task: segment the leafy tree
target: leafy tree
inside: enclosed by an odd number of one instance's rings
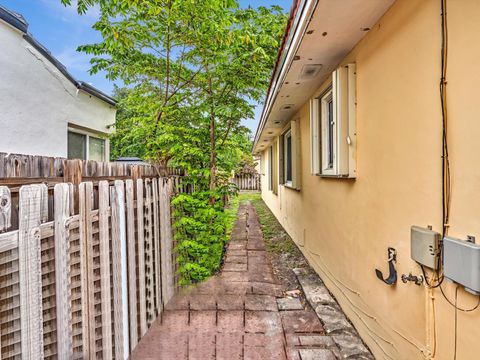
[[[178,215],[184,214],[176,225],[186,231],[178,231],[180,244],[189,255],[182,257],[182,269],[195,275],[185,275],[185,279],[198,280],[215,270],[213,263],[200,261],[204,255],[218,265],[226,233],[219,235],[219,229],[224,228],[223,203],[224,195],[232,191],[227,179],[250,150],[249,132],[241,123],[241,119],[254,117],[253,103],[260,101],[267,88],[286,18],[280,7],[240,8],[236,0],[78,0],[76,4],[79,13],[83,13],[91,6],[99,6],[100,18],[93,26],[102,36],[102,42],[82,46],[78,49],[93,56],[91,72],[105,71],[111,80],[122,79],[127,89],[117,89],[116,94],[120,99],[116,131],[112,141],[116,155],[137,155],[159,165],[171,165],[183,167],[189,175],[187,180],[195,191],[189,195],[182,195],[175,199]],[[61,0],[67,6],[72,0]]]

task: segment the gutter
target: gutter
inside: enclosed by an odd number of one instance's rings
[[[266,122],[284,79],[296,53],[307,28],[310,19],[318,0],[295,0],[291,10],[285,34],[281,45],[272,77],[270,83],[262,113],[260,122],[256,132],[252,150],[254,151],[265,126]]]

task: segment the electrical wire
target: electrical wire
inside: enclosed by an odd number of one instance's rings
[[[454,334],[454,360],[456,360],[457,356],[457,347],[458,321],[458,309],[457,305],[458,297],[458,285],[455,290],[455,307],[454,324],[455,329]]]
[[[437,281],[437,283],[433,285],[429,281],[425,270],[424,265],[420,264],[421,270],[422,270],[422,274],[424,278],[426,284],[429,289],[433,289],[438,287],[442,284],[444,280],[444,276],[439,274],[439,268],[438,266],[436,272],[437,278],[438,279],[431,279]]]
[[[457,301],[456,298],[454,302],[453,302],[447,297],[442,287],[440,286],[441,293],[442,293],[444,297],[451,306],[455,308],[455,310],[458,310],[466,313],[471,312],[477,310],[480,306],[480,296],[478,296],[478,300],[476,305],[471,308],[466,309],[458,307],[457,305]],[[458,286],[457,286],[456,291],[457,293],[458,287]]]

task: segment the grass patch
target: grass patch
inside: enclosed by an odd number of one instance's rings
[[[238,198],[240,203],[250,201],[255,208],[259,217],[260,222],[267,249],[268,251],[281,254],[298,252],[298,250],[296,246],[284,229],[262,199],[260,193],[241,193]]]
[[[240,195],[230,198],[229,203],[225,210],[225,212],[227,216],[226,225],[226,229],[227,239],[229,239],[232,231],[235,220],[236,220],[237,214],[241,199],[241,195]]]

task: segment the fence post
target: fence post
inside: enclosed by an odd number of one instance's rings
[[[43,332],[42,299],[41,256],[40,228],[41,220],[42,199],[46,186],[44,185],[30,185],[21,187],[20,192],[19,215],[19,267],[20,289],[21,341],[22,359],[26,360],[43,358]]]
[[[154,321],[155,317],[154,287],[155,275],[153,259],[153,241],[152,218],[153,218],[152,211],[152,188],[150,179],[145,179],[145,225],[145,251],[146,275],[145,273],[146,281],[146,292],[147,314],[147,324],[150,325]]]
[[[9,188],[4,186],[0,186],[0,233],[7,230],[11,225],[11,196]]]
[[[171,223],[170,200],[170,193],[169,189],[171,180],[169,180],[167,184],[165,179],[160,178],[159,181],[160,194],[159,198],[160,204],[160,212],[161,218],[160,222],[161,230],[161,252],[162,296],[165,305],[172,298],[174,290],[174,279],[172,259],[172,230]]]
[[[160,231],[159,212],[160,208],[159,199],[159,190],[157,177],[152,179],[153,207],[153,242],[154,258],[153,256],[155,290],[156,308],[155,315],[157,316],[163,309],[162,295],[161,272],[160,240]]]
[[[145,279],[145,249],[144,230],[145,232],[144,223],[144,209],[143,186],[143,180],[139,178],[136,182],[137,208],[137,220],[138,252],[139,286],[139,296],[140,328],[140,337],[143,337],[147,330],[146,290]]]
[[[54,214],[55,220],[55,270],[56,292],[57,342],[57,353],[60,360],[67,359],[71,359],[73,355],[72,332],[71,298],[70,277],[70,248],[69,239],[67,235],[67,220],[70,215],[70,202],[69,185],[64,183],[55,185],[54,192],[54,204],[55,210]]]
[[[125,225],[125,204],[124,183],[120,180],[115,180],[115,186],[111,188],[112,227],[112,233],[113,287],[114,309],[115,347],[115,358],[120,359],[127,360],[129,355],[128,302],[127,277],[127,255]]]
[[[109,186],[108,181],[100,181],[99,184],[99,245],[100,259],[101,279],[101,294],[102,300],[101,304],[102,316],[102,337],[103,359],[112,359],[112,334],[111,311],[111,297],[110,250],[109,221]]]
[[[126,180],[126,195],[127,217],[127,244],[128,266],[128,276],[129,308],[130,340],[132,350],[136,346],[138,341],[137,310],[137,300],[136,271],[135,228],[134,203],[134,186],[133,181],[129,179],[130,180]]]
[[[82,181],[82,160],[64,160],[64,182],[69,183],[71,183],[75,185],[79,185]]]
[[[90,214],[90,209],[87,209],[86,190],[86,183],[81,183],[78,187],[78,197],[74,197],[74,203],[78,199],[79,221],[79,233],[80,237],[79,242],[80,264],[81,298],[82,324],[82,346],[83,358],[90,358],[90,336],[89,315],[88,292],[89,288],[88,283],[88,248],[87,225],[87,213]]]

